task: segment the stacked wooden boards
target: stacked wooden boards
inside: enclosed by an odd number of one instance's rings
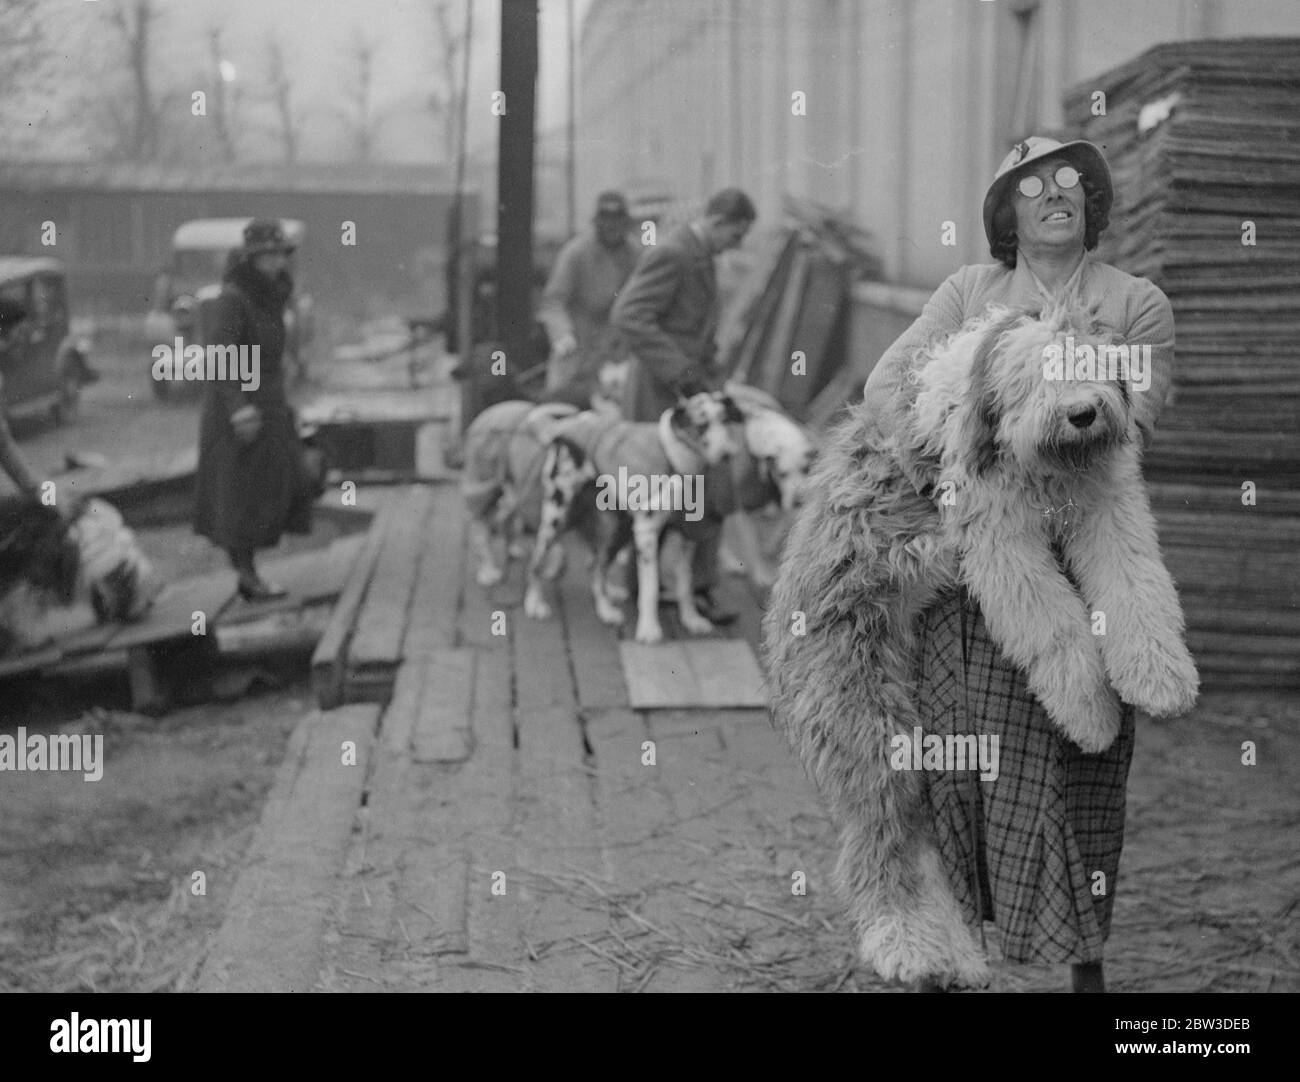
[[[881,266],[869,235],[817,204],[786,197],[786,216],[774,263],[761,291],[751,299],[741,319],[745,329],[732,355],[723,361],[732,378],[758,387],[779,400],[791,414],[803,420],[814,401],[845,365],[852,286],[862,278],[880,278]]]
[[[1160,523],[1162,545],[1184,600],[1191,641],[1206,687],[1300,686],[1300,588],[1295,563],[1300,544],[1300,39],[1247,39],[1164,44],[1070,92],[1065,111],[1081,136],[1102,146],[1113,174],[1117,200],[1096,256],[1162,286],[1174,308],[1176,331],[1174,390],[1144,464]],[[1104,116],[1097,110],[1097,91],[1104,92]]]

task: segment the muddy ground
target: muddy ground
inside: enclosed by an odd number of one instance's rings
[[[312,707],[306,675],[309,657],[300,652],[222,670],[217,691],[230,700],[185,708],[158,720],[130,713],[126,673],[119,668],[51,679],[28,678],[0,683],[0,731],[103,733],[109,781],[86,782],[78,775],[4,773],[0,778],[0,989],[38,991],[183,989],[199,957],[202,932],[215,930],[290,731]],[[93,361],[104,377],[85,389],[77,419],[63,428],[37,417],[14,426],[23,452],[39,475],[57,475],[69,454],[95,453],[115,463],[131,457],[181,452],[197,439],[199,396],[159,402],[148,385],[148,343],[123,336],[100,335]],[[139,540],[163,581],[222,569],[226,558],[183,524],[140,532]],[[311,537],[284,539],[283,554],[327,543],[339,529],[323,522]],[[192,891],[195,870],[206,873],[206,896]]]

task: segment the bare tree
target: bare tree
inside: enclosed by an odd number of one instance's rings
[[[276,129],[286,163],[292,165],[296,163],[299,155],[301,131],[301,117],[295,110],[293,98],[293,86],[282,44],[278,36],[272,36],[267,46],[268,80],[276,116]]]
[[[222,41],[222,29],[214,25],[208,32],[209,57],[214,80],[212,117],[223,156],[227,162],[236,158],[236,148],[232,134],[239,93],[227,75],[225,52]]]
[[[0,97],[8,101],[15,95],[27,89],[31,82],[40,72],[49,50],[37,13],[39,0],[4,0],[3,33],[0,37]]]
[[[29,97],[50,80],[56,79],[55,59],[49,46],[49,35],[38,13],[39,0],[0,0],[3,13],[0,28],[0,99],[6,107],[0,114],[0,141],[10,155],[24,146],[38,145],[39,135],[29,122],[30,117],[22,107],[29,104]],[[48,95],[42,95],[44,108],[49,111],[51,99]]]
[[[464,33],[453,28],[453,8],[462,10],[469,0],[456,4],[451,0],[434,0],[432,11],[436,33],[439,62],[435,85],[429,96],[429,109],[442,121],[444,144],[449,159],[453,154],[463,110],[462,94],[457,78],[465,46]]]
[[[353,132],[354,156],[358,161],[369,161],[373,154],[378,118],[374,115],[373,94],[373,81],[376,46],[373,40],[359,33],[349,55],[354,68],[354,80],[349,92],[350,116]]]
[[[131,87],[131,105],[125,145],[120,147],[133,159],[141,161],[154,160],[158,155],[160,140],[160,109],[151,84],[150,61],[151,34],[159,13],[152,0],[125,0],[109,9],[109,20],[120,34],[125,48]]]

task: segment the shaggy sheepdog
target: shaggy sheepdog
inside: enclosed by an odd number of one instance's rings
[[[943,591],[962,584],[979,605],[989,632],[1063,734],[1089,754],[1106,749],[1118,734],[1122,700],[1159,717],[1190,710],[1198,690],[1198,675],[1183,641],[1184,622],[1178,596],[1159,553],[1156,525],[1141,480],[1138,435],[1128,380],[1077,370],[1060,379],[1047,362],[1069,343],[1076,355],[1115,343],[1100,335],[1085,312],[1057,308],[1037,315],[997,308],[921,353],[911,370],[917,396],[897,436],[883,441],[858,405],[827,439],[786,547],[763,627],[772,713],[814,779],[841,837],[835,882],[847,901],[863,961],[887,979],[986,984],[987,962],[961,912],[941,867],[919,773],[891,769],[891,737],[914,732],[917,620]]]

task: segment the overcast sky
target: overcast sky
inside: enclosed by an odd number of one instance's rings
[[[304,158],[337,157],[336,132],[331,132],[327,109],[338,102],[353,75],[347,49],[363,35],[376,45],[373,99],[378,112],[403,109],[402,102],[415,102],[430,91],[439,60],[432,12],[435,0],[155,0],[160,13],[155,42],[155,62],[160,84],[206,86],[207,34],[214,25],[222,28],[225,54],[234,68],[235,85],[250,98],[266,91],[266,45],[274,35],[285,42],[289,69],[299,103],[317,112],[306,139]],[[471,144],[495,140],[496,123],[490,112],[491,92],[499,83],[500,0],[472,0],[474,21],[471,105]],[[540,48],[538,123],[540,130],[562,125],[565,114],[567,75],[566,0],[539,0]],[[105,53],[104,8],[130,0],[95,0],[44,9],[74,71]],[[430,150],[401,123],[379,139],[379,156],[427,161]],[[450,0],[453,23],[461,28],[465,17],[465,0]],[[574,0],[578,27],[592,0]]]

